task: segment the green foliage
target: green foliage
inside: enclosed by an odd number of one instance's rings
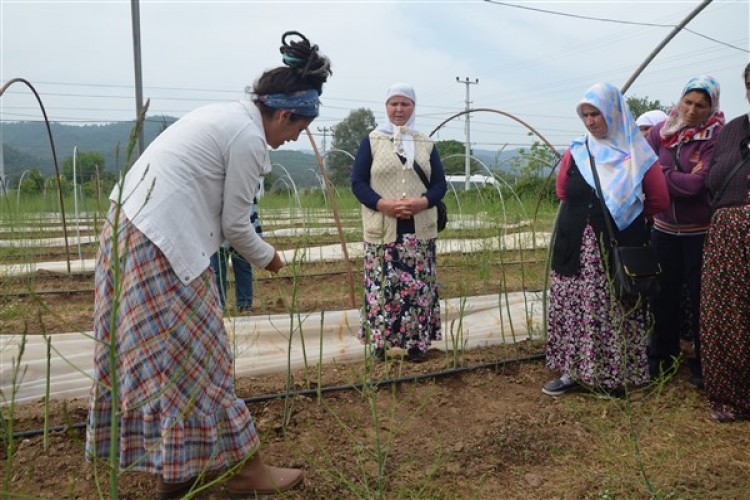
[[[22,194],[26,195],[42,193],[45,180],[40,170],[37,168],[28,172],[23,178],[23,180],[19,188]]]
[[[625,99],[630,109],[633,114],[634,118],[638,118],[642,114],[648,111],[655,110],[661,110],[668,113],[672,106],[662,104],[658,99],[653,101],[649,100],[648,96],[640,97],[632,96]]]
[[[95,152],[79,152],[75,165],[76,173],[76,183],[81,184],[95,179],[97,175],[97,170],[104,173],[105,165],[105,159],[102,154]],[[61,175],[68,179],[73,180],[73,156],[71,155],[64,160],[62,168]]]
[[[529,149],[522,148],[518,151],[518,155],[511,160],[511,164],[519,178],[536,177],[545,177],[551,168],[557,163],[558,159],[556,155],[544,144],[538,141],[534,141]]]
[[[442,161],[446,175],[465,175],[465,145],[459,141],[453,140],[446,140],[444,141],[437,141],[435,144]],[[471,159],[469,166],[471,175],[482,170],[478,161]]]
[[[34,167],[39,167],[45,176],[53,175],[54,171],[50,144],[45,125],[43,121],[3,123],[3,137],[6,174],[10,176],[18,175],[24,170]],[[104,155],[106,167],[114,170],[118,165],[115,156],[115,151],[118,144],[128,144],[130,133],[133,126],[133,120],[99,125],[68,125],[54,122],[50,124],[56,151],[60,160],[66,155],[70,155],[76,145],[80,151],[93,151]],[[146,119],[145,128],[145,141],[148,145],[167,125],[173,123],[177,118],[166,116],[154,116]]]
[[[3,159],[6,178],[10,179],[13,184],[19,179],[21,174],[26,170],[37,168],[44,163],[41,159],[33,155],[23,152],[16,148],[8,144],[7,140],[3,136]],[[5,129],[13,124],[3,124],[3,135],[5,135]]]
[[[353,111],[341,122],[335,128],[332,144],[333,149],[345,151],[354,157],[361,142],[377,125],[373,112],[366,108],[360,108]],[[329,170],[328,174],[331,181],[334,185],[348,185],[353,161],[349,155],[342,153],[332,153],[326,163]]]
[[[516,194],[523,199],[531,197],[540,197],[544,200],[555,200],[555,185],[554,178],[540,177],[524,177],[519,179],[513,187]],[[502,187],[503,191],[507,191],[509,188]]]
[[[544,199],[554,199],[554,182],[547,180],[552,169],[558,163],[558,157],[544,144],[538,141],[534,141],[529,149],[521,148],[516,156],[511,159],[511,164],[515,179],[514,191],[521,197],[532,196],[540,196]]]
[[[461,154],[465,153],[465,145],[459,141],[453,140],[443,140],[435,142],[435,146],[441,158],[456,154]]]

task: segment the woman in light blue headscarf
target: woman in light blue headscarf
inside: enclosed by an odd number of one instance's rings
[[[552,259],[547,355],[547,366],[560,372],[561,376],[544,385],[543,393],[557,397],[581,384],[606,392],[618,391],[627,385],[639,385],[649,380],[646,350],[646,310],[642,303],[619,301],[612,295],[601,246],[608,241],[604,217],[610,217],[617,232],[617,241],[625,245],[643,244],[648,238],[645,219],[667,207],[668,195],[663,176],[655,155],[639,130],[624,98],[617,88],[607,83],[599,83],[590,88],[577,106],[577,112],[587,130],[586,134],[574,140],[562,160],[556,184],[557,195],[563,202],[558,217]],[[600,179],[606,213],[602,211],[592,170],[594,166]]]
[[[371,346],[376,360],[385,360],[387,349],[394,347],[405,349],[407,360],[418,362],[425,360],[430,343],[441,338],[440,306],[436,272],[437,204],[446,193],[447,185],[441,160],[431,138],[414,130],[416,97],[411,85],[400,83],[390,87],[385,98],[387,120],[362,141],[354,162],[351,180],[353,192],[362,205],[364,248],[364,299],[360,339]],[[424,181],[419,177],[421,169]]]

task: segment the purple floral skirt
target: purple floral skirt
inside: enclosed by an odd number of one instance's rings
[[[581,262],[579,274],[572,276],[563,276],[553,271],[551,276],[546,363],[549,368],[555,369],[577,381],[596,388],[611,389],[644,384],[649,380],[648,363],[646,349],[648,333],[647,307],[630,300],[619,301],[610,294],[609,280],[604,268],[596,236],[591,226],[586,226],[581,247]]]
[[[364,302],[359,336],[363,343],[370,342],[374,348],[398,347],[406,349],[415,347],[426,352],[432,340],[441,340],[441,326],[439,296],[439,288],[436,278],[436,250],[435,239],[418,240],[414,234],[406,234],[398,237],[397,242],[386,244],[364,243]]]

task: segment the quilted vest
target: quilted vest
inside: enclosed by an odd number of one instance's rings
[[[369,136],[373,160],[370,172],[370,184],[373,190],[384,198],[421,197],[427,189],[411,165],[402,164],[389,137],[373,131]],[[395,242],[397,237],[397,219],[388,216],[381,212],[362,206],[364,240],[369,243],[382,244]],[[435,206],[414,215],[415,234],[418,239],[431,239],[437,237],[437,211]],[[430,157],[433,147],[433,141],[423,134],[415,133],[415,160],[422,168],[429,180],[431,173]]]

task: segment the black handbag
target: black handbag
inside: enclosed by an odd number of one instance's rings
[[[611,255],[611,268],[609,273],[612,286],[617,298],[639,298],[644,299],[657,293],[659,289],[658,276],[662,271],[655,251],[648,241],[643,246],[620,246],[617,241],[615,229],[612,224],[611,217],[603,199],[603,194],[594,159],[588,147],[588,141],[586,145],[596,186],[598,196],[602,209],[609,241],[609,246],[608,250]]]
[[[438,232],[442,232],[448,224],[447,208],[443,200],[440,200],[435,206],[437,210],[437,228]],[[415,160],[414,164],[414,169],[420,178],[425,187],[429,188],[430,184],[428,180],[424,171],[419,164]]]

